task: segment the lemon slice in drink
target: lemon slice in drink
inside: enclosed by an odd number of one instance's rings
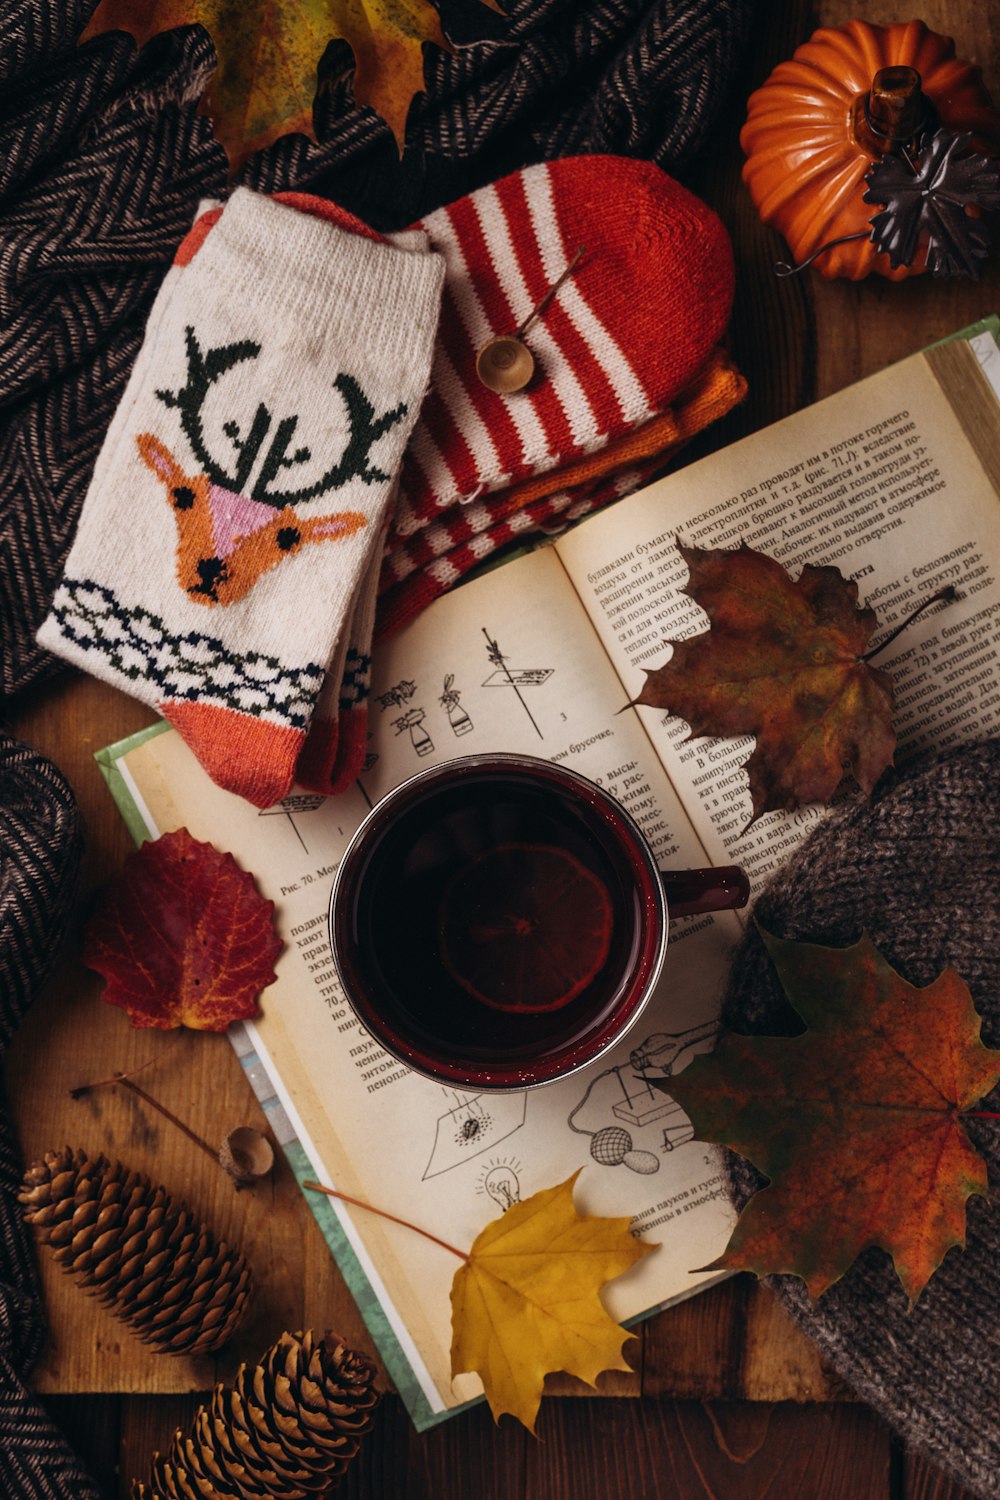
[[[542,844],[508,843],[482,853],[456,874],[443,895],[440,911],[440,949],[443,963],[456,982],[476,1000],[503,1011],[527,1013],[557,1010],[578,997],[599,974],[608,957],[612,928],[612,904],[604,883],[565,848]]]

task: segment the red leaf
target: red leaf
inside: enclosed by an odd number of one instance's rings
[[[272,966],[283,945],[273,926],[274,903],[259,896],[252,875],[240,869],[231,855],[194,839],[184,828],[141,846],[106,890],[103,906],[88,923],[84,936],[83,962],[107,980],[102,999],[127,1011],[133,1026],[169,1029],[181,1027],[222,1032],[233,1022],[260,1014],[255,997],[277,977]]]

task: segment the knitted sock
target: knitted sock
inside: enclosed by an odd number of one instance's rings
[[[380,569],[399,487],[389,501],[384,524],[369,562],[357,586],[352,611],[327,670],[307,736],[298,757],[295,774],[296,784],[327,795],[352,785],[364,761],[367,732],[367,703],[370,685],[371,652]],[[338,223],[345,229],[377,239],[383,238],[329,201],[302,194],[278,194],[279,201],[292,203],[301,211]],[[402,230],[385,238],[398,249],[423,254],[428,250],[427,236],[420,230]]]
[[[406,577],[378,598],[374,639],[376,644],[394,634],[465,577],[476,566],[501,549],[540,534],[556,535],[575,521],[631,493],[653,478],[658,468],[657,463],[650,462],[599,479],[591,485],[549,496],[530,510],[518,511]]]
[[[648,162],[593,156],[530,167],[432,214],[419,226],[447,263],[443,307],[429,391],[403,463],[401,487],[380,579],[379,636],[398,628],[500,545],[616,499],[657,470],[686,440],[743,398],[746,383],[716,345],[730,313],[733,280],[730,248],[722,225],[706,206]],[[357,629],[370,616],[357,612],[345,690],[333,696],[341,665],[332,668],[323,707],[297,773],[318,791],[348,786],[363,762],[367,724],[367,673],[373,638]],[[489,337],[514,331],[564,270],[581,243],[586,249],[579,265],[526,337],[539,365],[530,387],[506,397],[489,391],[476,376],[476,352]],[[336,741],[336,713],[350,714],[351,736]]]
[[[440,257],[396,246],[239,188],[221,212],[207,213],[191,233],[155,304],[142,349],[109,431],[53,608],[37,637],[41,645],[157,707],[179,730],[214,780],[260,807],[286,794],[326,670],[354,606],[355,588],[373,557],[402,453],[426,387],[443,273]]]
[[[446,279],[431,384],[405,458],[390,547],[462,504],[532,479],[534,499],[566,488],[562,472],[585,459],[591,464],[588,480],[635,458],[618,456],[618,442],[662,416],[703,369],[727,324],[733,293],[732,253],[723,225],[708,207],[648,161],[592,155],[531,166],[427,216],[420,226],[446,261]],[[536,375],[526,388],[505,396],[486,388],[475,373],[478,350],[493,336],[515,333],[583,246],[582,259],[523,339],[536,357]]]
[[[371,673],[371,651],[379,576],[388,525],[387,518],[377,546],[357,590],[351,618],[328,668],[314,716],[296,766],[296,782],[303,787],[326,795],[346,789],[355,780],[363,764],[367,737],[367,712]]]
[[[531,493],[531,482],[490,495],[465,506],[453,505],[417,534],[394,541],[383,559],[375,636],[378,641],[395,632],[499,548],[538,532],[554,535],[572,522],[650,481],[699,432],[731,410],[746,395],[746,381],[721,349],[714,352],[693,382],[668,411],[645,425],[655,427],[665,446],[644,454],[643,429],[637,429],[635,445],[628,437],[621,439],[622,466],[586,479],[591,467],[586,459],[559,472],[568,483],[563,489],[524,502],[522,496]]]
[[[366,751],[372,642],[396,632],[497,549],[540,532],[554,535],[578,519],[648,483],[695,434],[730,410],[746,393],[746,382],[722,350],[715,350],[700,374],[671,409],[618,441],[618,462],[607,472],[585,458],[559,472],[568,487],[534,498],[532,480],[440,514],[439,518],[380,557],[381,573],[376,566],[363,584],[349,634],[350,652],[346,640],[338,662],[332,665],[296,771],[296,780],[307,788],[329,794],[347,789],[361,771]],[[342,740],[338,740],[338,721],[351,727]],[[382,592],[376,606],[375,582],[379,578]],[[655,439],[648,443],[649,429],[656,429]]]
[[[295,774],[299,784],[330,795],[347,789],[361,772],[366,751],[372,643],[396,632],[499,548],[539,533],[555,535],[580,518],[648,483],[692,437],[744,398],[747,382],[719,349],[675,407],[620,441],[616,465],[605,467],[585,459],[559,473],[568,487],[533,498],[531,480],[463,507],[454,507],[422,530],[379,557],[359,589],[359,599],[339,661],[331,668]],[[338,720],[346,729],[338,739]],[[655,441],[646,441],[655,427]]]
[[[663,470],[665,464],[702,429],[725,414],[746,395],[746,382],[722,350],[716,350],[691,386],[668,411],[620,441],[618,464],[606,474],[585,459],[560,474],[571,486],[532,500],[531,480],[463,507],[455,506],[415,535],[401,540],[382,556],[359,589],[359,602],[337,661],[332,664],[295,774],[303,787],[327,794],[343,791],[353,783],[363,766],[367,740],[371,653],[373,644],[400,629],[499,548],[539,533],[554,535],[578,519],[638,489]],[[647,428],[658,432],[647,456]],[[338,732],[341,724],[349,727],[342,740]],[[376,581],[380,579],[381,596],[376,600]]]
[[[367,746],[368,712],[371,678],[371,657],[377,601],[377,588],[381,559],[381,553],[374,558],[368,577],[360,591],[352,626],[351,641],[341,682],[338,706],[340,724],[336,755],[330,775],[328,790],[332,795],[345,790],[353,783],[363,766]]]

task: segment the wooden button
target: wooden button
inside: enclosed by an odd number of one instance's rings
[[[476,369],[479,378],[485,386],[496,393],[509,394],[522,390],[531,380],[535,367],[535,361],[529,349],[520,339],[511,335],[493,337],[478,351],[476,362]]]

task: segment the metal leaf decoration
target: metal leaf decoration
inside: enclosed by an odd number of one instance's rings
[[[915,161],[907,156],[886,155],[866,175],[864,202],[885,205],[872,218],[871,240],[879,250],[888,254],[892,268],[913,263],[922,233],[927,235],[927,267],[935,277],[962,276],[978,279],[979,264],[989,248],[989,236],[981,220],[968,212],[969,207],[986,210],[1000,208],[1000,169],[990,159],[970,150],[971,135],[940,129],[920,140]]]

